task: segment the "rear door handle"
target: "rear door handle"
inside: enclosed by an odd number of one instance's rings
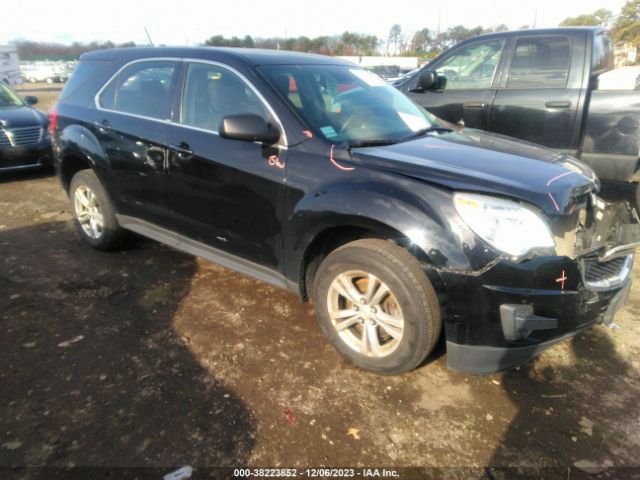
[[[545,103],[545,107],[548,108],[568,108],[572,105],[570,101],[549,101]]]
[[[193,157],[193,152],[185,142],[182,142],[178,145],[170,145],[169,148],[176,153],[178,158],[182,160],[187,160]]]
[[[474,101],[472,102],[467,102],[463,103],[463,108],[468,109],[484,109],[488,106],[486,102],[478,101]]]

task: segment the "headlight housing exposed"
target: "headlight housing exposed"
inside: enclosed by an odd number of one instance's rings
[[[456,193],[453,198],[456,211],[471,230],[496,249],[515,257],[523,255],[535,248],[546,248],[555,246],[552,234],[546,222],[533,210],[513,201],[489,196],[464,193]]]

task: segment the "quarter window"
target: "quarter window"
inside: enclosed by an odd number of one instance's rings
[[[266,107],[249,85],[235,74],[223,67],[207,64],[193,63],[188,66],[182,102],[182,108],[181,123],[187,125],[216,132],[223,118],[230,115],[245,114],[256,114],[268,120]]]
[[[133,64],[123,70],[101,93],[99,103],[101,107],[121,112],[159,119],[168,119],[170,112],[170,104],[175,62],[167,61],[147,61]]]
[[[550,37],[528,38],[518,39],[510,67],[507,88],[562,88],[566,86],[570,68],[571,54],[570,41],[568,37],[560,36]]]
[[[501,54],[503,41],[492,41],[472,44],[459,50],[443,60],[436,68],[438,75],[447,79],[443,87],[448,90],[475,89],[482,89],[491,87]]]

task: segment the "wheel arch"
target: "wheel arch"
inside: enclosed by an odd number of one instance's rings
[[[68,190],[71,180],[74,174],[83,169],[92,169],[97,172],[101,164],[106,164],[106,156],[99,142],[93,133],[85,127],[80,125],[69,125],[61,131],[59,138],[59,146],[57,156],[57,167],[61,182],[65,190]]]
[[[422,264],[431,271],[428,275],[433,282],[439,284],[440,280],[435,270],[435,263],[424,250],[415,244],[415,242],[404,233],[389,225],[374,219],[361,217],[343,216],[340,222],[325,226],[321,229],[308,241],[300,258],[299,265],[298,293],[301,300],[305,301],[309,299],[314,277],[317,272],[319,266],[326,256],[338,248],[353,241],[368,238],[376,238],[390,241],[406,249]]]
[[[298,285],[299,296],[303,301],[308,298],[313,276],[323,258],[336,248],[359,238],[379,238],[393,241],[403,247],[438,276],[437,270],[446,269],[472,271],[487,263],[489,254],[480,253],[471,232],[458,226],[450,191],[423,184],[396,183],[375,181],[367,184],[342,184],[333,188],[324,188],[317,193],[309,194],[299,201],[289,222],[285,243],[289,245],[286,261],[287,277]]]
[[[302,256],[300,268],[299,293],[300,298],[306,301],[309,297],[309,292],[315,275],[322,260],[335,249],[353,241],[364,238],[377,238],[386,239],[400,243],[404,239],[401,233],[383,224],[373,221],[366,222],[360,221],[350,221],[345,218],[343,223],[329,226],[318,232],[308,243]]]
[[[61,158],[59,165],[59,174],[60,180],[65,191],[68,192],[71,182],[71,180],[76,173],[82,170],[94,168],[92,164],[87,158],[80,154],[74,153],[70,153]]]

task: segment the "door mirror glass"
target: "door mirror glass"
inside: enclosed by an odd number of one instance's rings
[[[24,99],[26,104],[30,105],[34,105],[38,103],[38,98],[34,96],[26,96]]]
[[[280,138],[280,131],[271,124],[264,120],[261,116],[253,114],[240,114],[238,115],[230,115],[223,118],[220,123],[219,132],[221,136],[226,138],[244,141],[256,141],[271,145],[277,142]]]
[[[437,89],[438,83],[438,75],[436,71],[432,70],[424,70],[420,72],[418,80],[419,87],[424,90],[432,90]]]

